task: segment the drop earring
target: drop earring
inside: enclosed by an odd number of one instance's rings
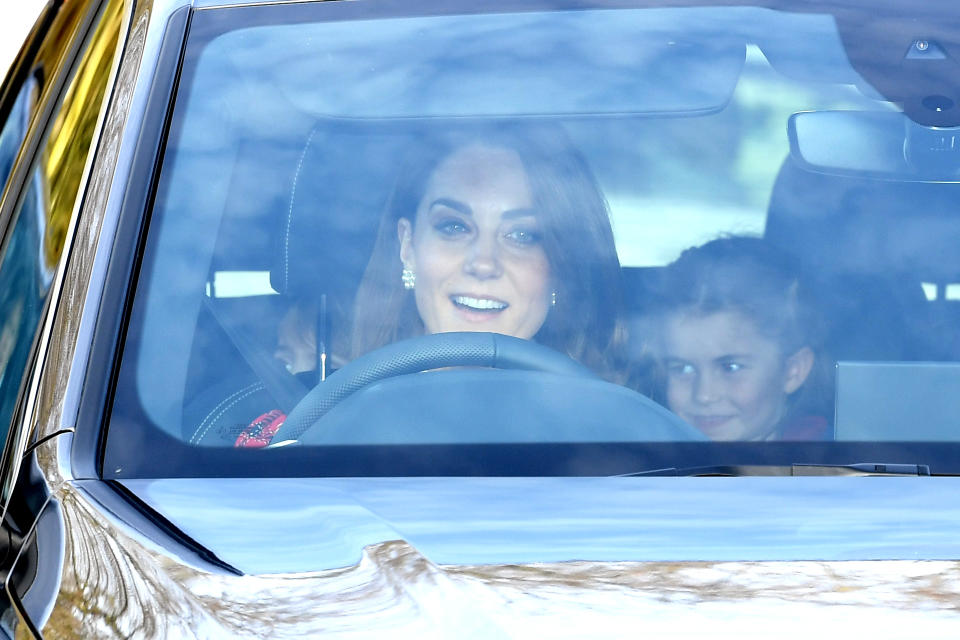
[[[415,283],[416,277],[414,272],[410,269],[405,267],[402,272],[401,277],[404,289],[409,290],[413,290],[415,287]]]
[[[558,292],[554,291],[551,294],[551,306],[556,306],[557,302],[557,293]]]

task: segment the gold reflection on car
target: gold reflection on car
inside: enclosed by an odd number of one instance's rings
[[[106,13],[93,36],[91,43],[79,65],[47,140],[43,162],[48,205],[46,233],[44,240],[44,256],[48,267],[52,270],[60,256],[78,190],[84,171],[87,154],[94,134],[122,23],[123,0],[114,0],[105,9]],[[69,131],[69,136],[60,134]]]

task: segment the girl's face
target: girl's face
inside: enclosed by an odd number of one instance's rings
[[[306,323],[301,310],[295,307],[289,310],[281,320],[278,327],[277,344],[274,357],[282,362],[287,370],[293,374],[316,370],[317,348],[315,331],[307,329],[310,325]]]
[[[428,333],[460,331],[488,331],[524,338],[532,338],[543,324],[550,306],[550,267],[543,247],[540,215],[533,207],[533,198],[527,175],[518,154],[508,149],[475,144],[457,150],[440,163],[430,178],[413,219],[401,218],[398,227],[402,264],[416,274],[415,299],[420,316]]]
[[[753,321],[736,311],[724,311],[705,315],[676,313],[665,322],[662,348],[667,375],[667,400],[670,409],[714,440],[762,440],[775,438],[777,425],[783,416],[787,397],[804,383],[813,363],[813,352],[806,347],[785,358],[777,342],[759,332]]]

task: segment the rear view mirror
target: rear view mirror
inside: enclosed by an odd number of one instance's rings
[[[824,111],[795,113],[789,118],[788,131],[792,158],[801,166],[811,171],[852,176],[869,176],[889,180],[916,181],[960,181],[960,127],[934,127],[919,125],[903,114],[895,112]]]

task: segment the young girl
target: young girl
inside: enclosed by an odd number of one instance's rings
[[[666,406],[714,440],[819,440],[830,436],[823,395],[825,360],[819,356],[821,330],[790,259],[757,237],[725,237],[688,250],[664,270],[654,316],[657,325],[655,350],[663,375]]]

